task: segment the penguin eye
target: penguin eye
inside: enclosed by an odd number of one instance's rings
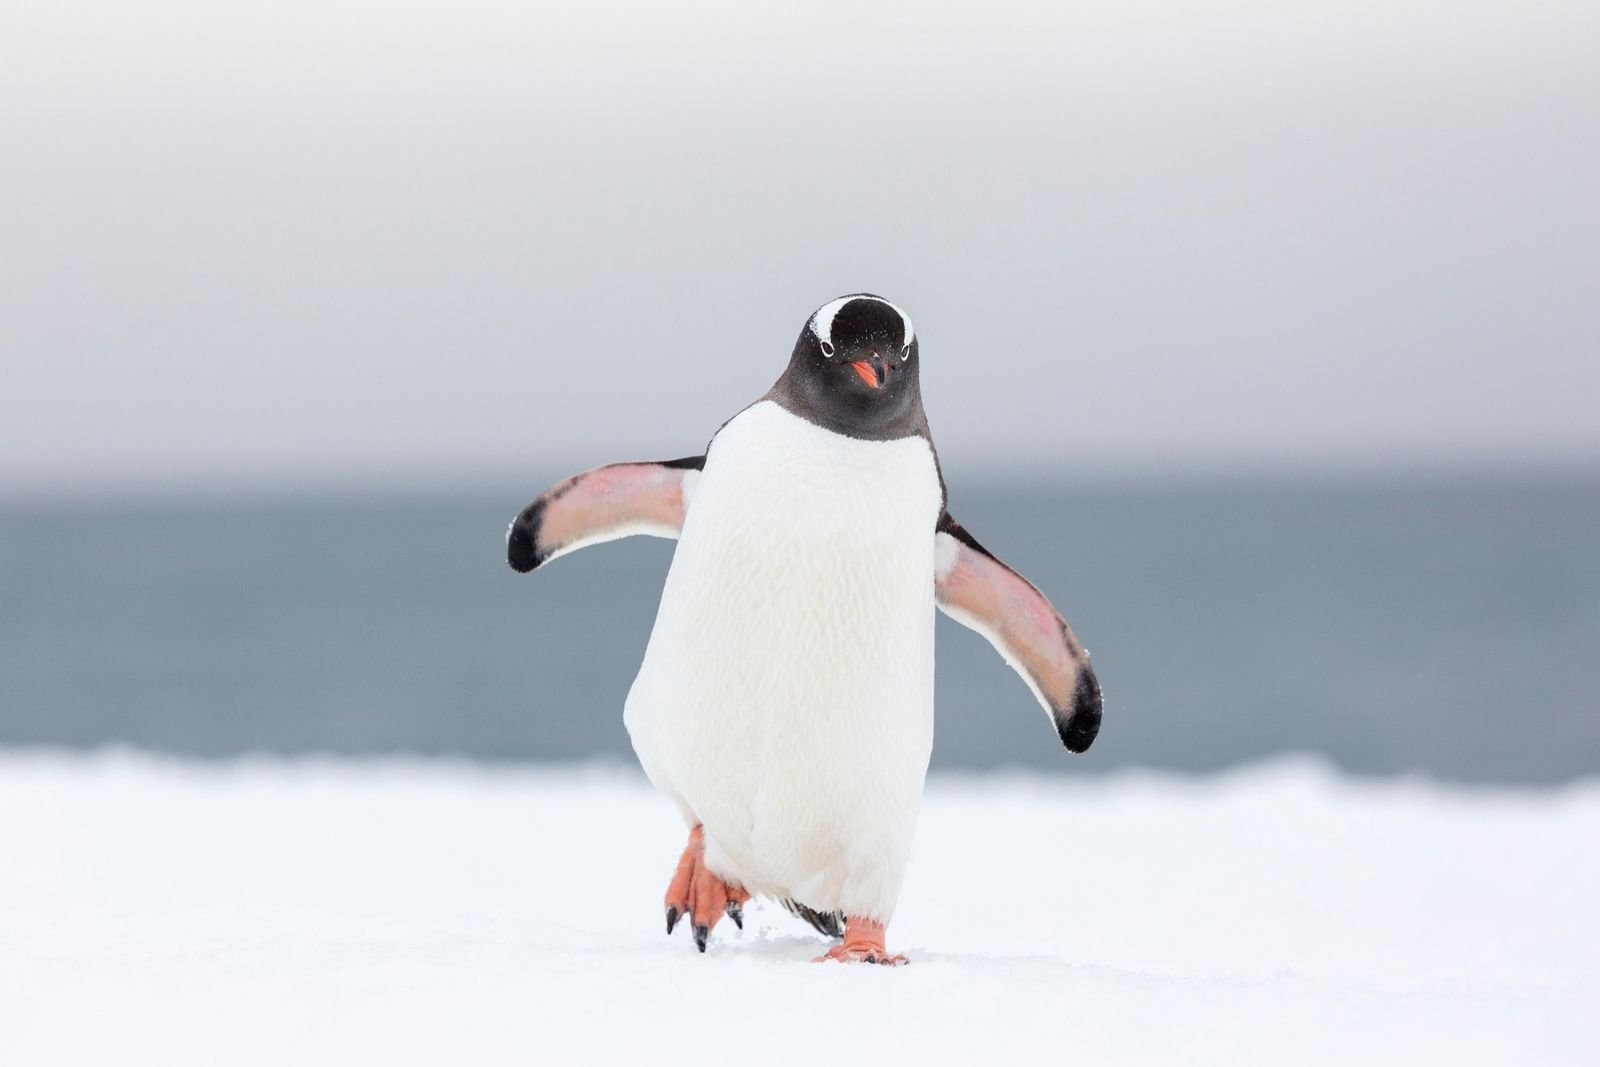
[[[903,362],[908,361],[910,354],[910,345],[908,344],[903,348],[901,358]]]
[[[829,341],[822,341],[821,346],[822,352],[825,358],[832,358],[835,352],[834,346]]]

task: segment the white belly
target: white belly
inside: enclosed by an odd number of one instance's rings
[[[933,721],[934,531],[942,498],[930,447],[919,437],[884,443],[849,439],[813,426],[769,401],[737,415],[716,437],[692,495],[643,664],[628,697],[624,719],[646,774],[706,828],[709,866],[757,892],[888,921],[903,877],[931,746]]]

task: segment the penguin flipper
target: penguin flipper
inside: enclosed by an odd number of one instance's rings
[[[1060,614],[1036,587],[986,550],[945,511],[936,528],[935,602],[947,615],[984,636],[1023,679],[1050,716],[1064,745],[1075,754],[1085,751],[1097,736],[1102,716],[1102,693],[1086,652]]]
[[[704,455],[668,461],[612,464],[577,474],[551,487],[520,512],[507,531],[507,562],[518,572],[527,573],[557,557],[583,547],[638,534],[676,539],[681,531],[690,491],[705,463]]]

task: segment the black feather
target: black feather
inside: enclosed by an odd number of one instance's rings
[[[822,912],[790,899],[783,899],[782,904],[790,913],[807,922],[820,933],[829,938],[842,938],[844,934],[844,923],[845,917],[842,912]]]

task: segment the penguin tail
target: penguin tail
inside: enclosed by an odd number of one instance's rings
[[[825,912],[819,911],[791,899],[783,899],[782,903],[786,910],[809,924],[826,937],[838,939],[844,936],[845,915],[839,911]]]

